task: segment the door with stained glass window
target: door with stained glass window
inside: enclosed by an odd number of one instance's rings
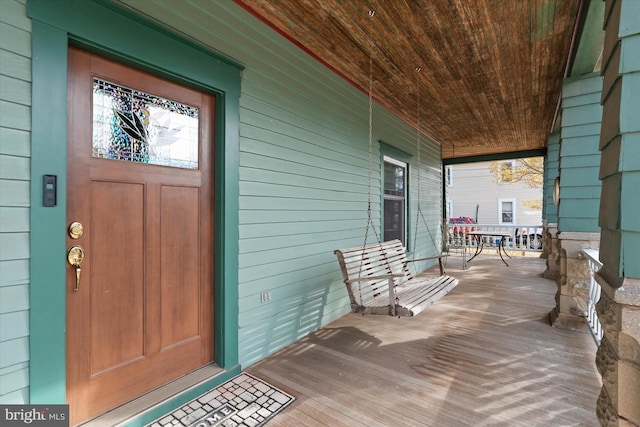
[[[79,268],[67,265],[67,394],[72,424],[94,417],[213,361],[213,220],[212,119],[214,112],[214,97],[76,49],[70,49],[68,89],[68,142],[67,213],[68,223],[82,223],[82,233],[68,233],[67,246],[81,246],[85,255]]]

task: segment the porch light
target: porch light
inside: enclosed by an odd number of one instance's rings
[[[554,205],[558,206],[559,202],[560,182],[560,177],[556,177],[554,181],[553,195],[553,199]]]

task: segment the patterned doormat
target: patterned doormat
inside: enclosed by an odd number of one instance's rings
[[[280,411],[296,399],[292,396],[247,373],[242,373],[219,386],[207,392],[173,412],[147,425],[147,427],[171,427],[175,426],[202,427],[218,426],[225,427],[255,427],[264,425]]]

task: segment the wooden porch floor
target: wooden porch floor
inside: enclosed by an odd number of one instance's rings
[[[414,318],[395,318],[384,316],[349,314],[251,367],[247,371],[293,395],[297,400],[271,421],[268,426],[427,426],[442,427],[465,426],[598,426],[594,407],[600,390],[600,380],[595,365],[596,346],[590,334],[555,329],[549,326],[548,314],[554,305],[555,283],[540,276],[545,269],[544,260],[528,257],[513,258],[508,268],[496,257],[483,254],[471,263],[466,271],[460,270],[460,258],[450,258],[446,272],[460,279],[460,284],[444,298]]]

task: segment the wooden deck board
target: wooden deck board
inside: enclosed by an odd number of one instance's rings
[[[596,426],[595,403],[600,390],[600,381],[595,366],[595,344],[590,335],[550,328],[548,313],[554,306],[555,282],[541,278],[545,261],[534,258],[513,258],[510,267],[505,267],[499,258],[484,255],[462,272],[449,262],[447,273],[461,280],[460,284],[445,297],[415,317],[398,318],[350,313],[253,366],[248,371],[295,396],[297,400],[272,421],[273,425],[320,426],[573,426]]]

